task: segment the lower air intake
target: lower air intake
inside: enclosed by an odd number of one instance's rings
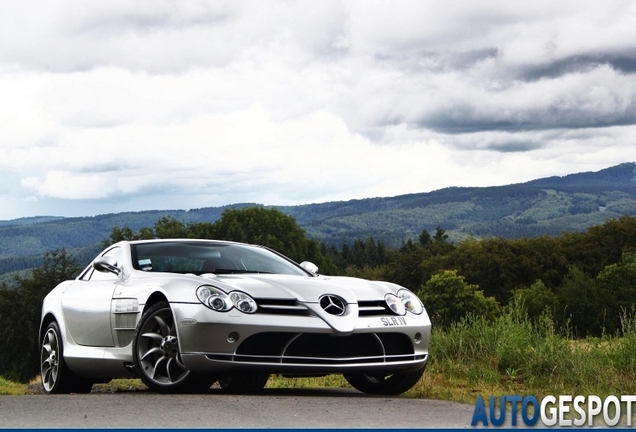
[[[247,362],[269,362],[283,364],[320,364],[339,365],[366,363],[383,363],[401,361],[415,360],[412,342],[408,336],[400,333],[378,333],[358,334],[346,336],[336,336],[324,334],[304,333],[265,332],[251,336],[240,345],[234,357],[234,361]]]

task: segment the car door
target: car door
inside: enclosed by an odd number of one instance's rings
[[[111,312],[111,305],[114,292],[120,280],[119,276],[109,272],[101,272],[91,269],[71,284],[62,296],[62,307],[67,329],[75,343],[79,345],[97,347],[111,347],[115,345],[112,333]],[[102,256],[112,256],[117,261],[117,265],[121,268],[123,254],[120,248],[116,247],[105,252]]]

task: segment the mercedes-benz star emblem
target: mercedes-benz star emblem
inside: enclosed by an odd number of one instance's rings
[[[338,316],[344,315],[346,309],[346,305],[344,301],[339,297],[332,295],[326,295],[320,298],[320,305],[327,313]]]

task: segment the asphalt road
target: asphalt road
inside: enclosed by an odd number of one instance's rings
[[[93,393],[86,395],[46,395],[0,396],[0,427],[5,428],[392,428],[457,428],[470,427],[474,406],[442,401],[370,396],[348,389],[267,389],[256,395],[229,395],[213,390],[203,395],[163,395],[149,392]]]

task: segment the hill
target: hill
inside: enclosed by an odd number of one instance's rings
[[[309,235],[321,241],[338,245],[355,239],[372,237],[383,240],[389,245],[396,246],[410,238],[416,238],[425,228],[431,232],[439,225],[445,229],[451,240],[458,241],[468,237],[500,237],[511,238],[561,234],[566,231],[582,231],[589,227],[623,215],[636,216],[636,163],[626,163],[599,171],[538,179],[525,183],[494,187],[452,187],[431,192],[388,197],[283,207],[276,208],[294,217]],[[185,222],[212,222],[219,218],[224,210],[231,207],[238,208],[257,204],[243,203],[229,206],[184,210],[131,212],[101,215],[92,217],[64,218],[47,216],[0,221],[0,274],[37,266],[43,253],[63,247],[73,252],[82,263],[90,260],[99,250],[98,244],[107,237],[114,226],[129,227],[136,230],[145,226],[152,226],[161,217],[170,216]]]
[[[455,242],[467,237],[499,237],[512,238],[559,234],[565,231],[582,231],[589,227],[623,215],[636,216],[636,163],[625,163],[601,171],[538,179],[526,183],[495,187],[447,188],[427,193],[405,195],[389,198],[380,198],[290,207],[279,207],[283,211],[294,216],[311,236],[327,242],[347,241],[371,236],[384,239],[388,244],[395,245],[408,238],[414,238],[424,229],[432,231],[440,224]]]

